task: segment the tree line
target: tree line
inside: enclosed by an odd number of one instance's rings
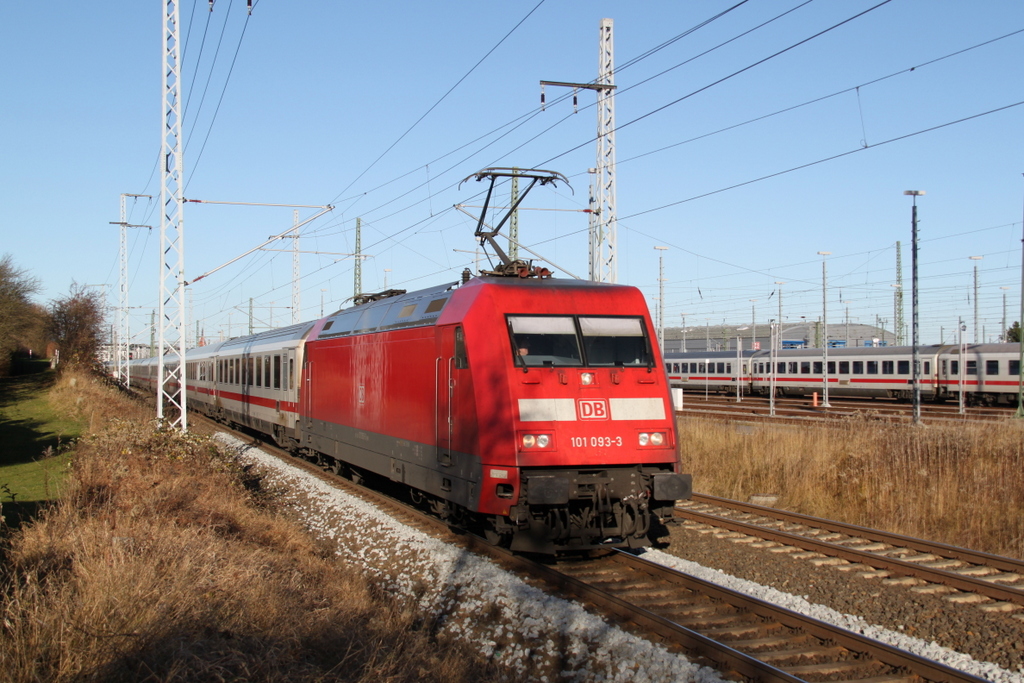
[[[26,270],[18,266],[9,253],[0,258],[0,377],[9,375],[18,360],[33,358],[48,358],[59,352],[61,367],[93,365],[97,362],[105,316],[102,294],[74,282],[66,295],[55,299],[45,306],[34,302],[32,297],[41,291],[41,282]]]

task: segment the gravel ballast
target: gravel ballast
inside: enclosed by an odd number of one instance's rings
[[[399,599],[415,604],[425,617],[438,620],[442,634],[468,643],[507,672],[509,680],[650,681],[721,681],[718,673],[614,626],[572,601],[551,596],[484,559],[400,523],[369,504],[340,491],[315,476],[224,434],[215,438],[266,468],[283,487],[287,501],[312,532],[333,542],[339,557]],[[1024,624],[1007,616],[983,614],[976,607],[954,606],[934,596],[918,595],[829,569],[814,567],[800,560],[743,547],[675,526],[669,551],[648,551],[645,558],[887,642],[995,682],[1024,683],[1024,677],[985,660],[1016,668],[1024,655]],[[994,647],[1015,647],[1013,657],[995,657]]]

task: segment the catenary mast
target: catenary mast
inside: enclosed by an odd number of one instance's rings
[[[183,209],[183,169],[181,135],[180,60],[179,26],[180,22],[179,3],[175,0],[166,0],[163,30],[163,45],[164,51],[161,153],[161,238],[159,284],[157,363],[157,419],[164,420],[165,402],[172,409],[167,419],[167,425],[187,432],[185,353],[185,303]]]
[[[588,83],[541,81],[541,105],[543,110],[545,103],[544,87],[549,85],[597,91],[597,167],[591,170],[593,177],[591,183],[589,235],[589,279],[600,282],[617,283],[617,225],[615,176],[616,172],[614,96],[614,78],[613,19],[605,18],[600,21],[599,44],[599,74],[596,81]],[[574,105],[577,100],[574,91]]]

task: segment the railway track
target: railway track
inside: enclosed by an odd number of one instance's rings
[[[777,398],[775,402],[775,416],[771,417],[769,399],[759,396],[743,396],[738,403],[735,396],[692,394],[684,395],[683,405],[677,409],[677,413],[692,414],[721,419],[735,419],[739,417],[786,423],[805,423],[809,421],[861,417],[890,422],[909,422],[912,418],[912,408],[909,404],[893,403],[868,399],[830,399],[830,408],[815,404],[812,397]],[[930,424],[971,421],[997,421],[1013,416],[1015,408],[999,407],[970,407],[960,414],[958,405],[922,403],[922,420]]]
[[[966,673],[719,586],[617,550],[599,557],[543,562],[510,553],[382,493],[356,484],[277,448],[262,444],[263,449],[382,509],[405,524],[488,557],[534,584],[543,584],[555,593],[573,597],[628,629],[714,667],[731,677],[754,681],[864,681],[868,683],[938,681],[949,683],[983,680]],[[251,436],[234,434],[252,442]]]
[[[1012,612],[1024,608],[1024,561],[822,519],[762,506],[694,493],[693,500],[677,504],[676,515],[691,523],[725,530],[735,535],[734,540],[753,543],[759,547],[777,552],[797,553],[817,565],[829,565],[862,576],[889,579],[890,583],[906,585],[916,592],[940,595],[949,602],[975,604],[987,612]]]

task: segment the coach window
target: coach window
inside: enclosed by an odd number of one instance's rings
[[[701,363],[697,364],[697,368],[696,372],[703,374],[706,372],[705,367],[705,363]]]
[[[255,387],[263,387],[263,363],[262,356],[257,356],[255,360]]]
[[[853,361],[852,366],[852,374],[857,375],[864,374],[864,361]]]
[[[281,389],[281,359],[280,355],[273,355],[273,389]]]
[[[778,362],[777,365],[777,373],[780,374],[785,374],[786,372],[786,363],[784,362]]]
[[[894,374],[894,361],[888,360],[886,361],[882,361],[882,374],[886,375],[890,375]]]
[[[289,377],[287,361],[287,357],[285,355],[282,359],[282,371],[281,388],[287,389],[289,385]]]
[[[966,375],[978,375],[977,368],[977,361],[973,360],[967,360],[966,363]]]
[[[717,372],[720,374],[726,373],[731,374],[731,362],[727,367],[725,363],[717,363]]]
[[[263,356],[264,368],[264,388],[271,388],[271,367],[272,359],[270,355]]]
[[[289,358],[288,367],[288,385],[289,389],[295,389],[295,375],[294,370],[295,358]]]
[[[926,376],[931,374],[930,361],[924,361],[924,367],[923,372]]]
[[[999,374],[999,360],[986,360],[985,374],[990,376]]]
[[[464,329],[460,326],[455,327],[454,342],[454,360],[456,369],[464,369],[468,368],[468,360],[465,343],[464,334]]]
[[[951,368],[950,375],[959,375],[959,360],[951,360]]]
[[[789,362],[789,365],[788,374],[797,374],[798,370],[798,363],[796,362]]]
[[[836,374],[836,369],[835,362],[833,361],[829,361],[827,365],[828,371],[829,374],[832,375]]]
[[[850,365],[849,361],[839,361],[839,374],[849,374],[850,369]]]
[[[906,360],[900,360],[897,364],[897,370],[898,374],[902,375],[906,375],[910,374],[910,361]]]
[[[253,372],[254,359],[251,356],[246,359],[245,370],[245,383],[250,386],[254,381]]]
[[[805,362],[800,362],[800,374],[811,374],[811,363],[807,361],[803,361]]]
[[[1012,376],[1020,376],[1020,360],[1010,360],[1009,363],[1008,373]]]
[[[813,363],[813,374],[818,375],[822,374],[822,370],[823,366],[821,361],[817,361]]]

